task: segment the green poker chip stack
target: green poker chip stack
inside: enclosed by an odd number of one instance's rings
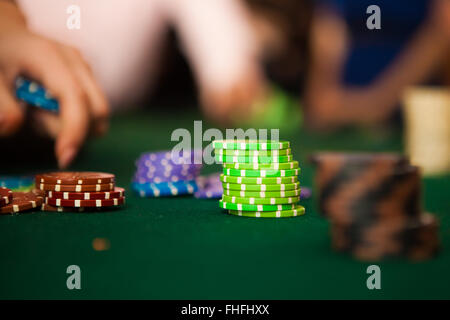
[[[213,144],[216,160],[224,166],[223,173],[220,178],[224,189],[222,198],[219,202],[220,207],[227,210],[229,214],[239,216],[260,218],[277,218],[301,216],[306,213],[304,207],[299,204],[300,198],[300,183],[298,177],[301,171],[298,162],[293,160],[289,141],[220,140],[215,140]]]

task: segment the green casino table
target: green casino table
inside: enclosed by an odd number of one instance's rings
[[[41,212],[0,217],[0,299],[256,299],[433,299],[450,298],[450,274],[447,269],[450,264],[450,204],[449,199],[450,175],[424,179],[424,210],[434,213],[440,218],[443,249],[440,255],[430,261],[413,263],[402,260],[391,260],[377,263],[381,269],[381,290],[368,290],[366,285],[368,264],[331,251],[327,221],[320,217],[313,198],[302,202],[307,212],[305,216],[286,219],[258,219],[230,216],[219,208],[217,200],[197,199],[192,197],[156,198],[142,199],[131,193],[129,189],[135,159],[144,151],[169,149],[176,144],[169,139],[173,129],[185,128],[193,132],[193,122],[201,115],[178,111],[154,114],[149,111],[139,111],[113,117],[110,133],[106,136],[89,142],[71,169],[112,172],[117,175],[117,185],[127,188],[127,202],[124,209],[97,213],[63,213]],[[382,131],[350,130],[331,135],[323,134],[313,135],[303,130],[286,134],[281,129],[280,138],[291,141],[293,154],[302,167],[301,185],[312,186],[314,170],[306,159],[312,151],[327,150],[402,151],[401,130]],[[54,165],[35,165],[31,159],[24,164],[11,164],[6,173],[15,174],[54,169]],[[68,290],[66,268],[75,264],[81,268],[81,290]],[[97,251],[92,247],[95,238],[103,238],[110,242],[109,250]],[[220,170],[220,166],[206,166],[205,173]]]

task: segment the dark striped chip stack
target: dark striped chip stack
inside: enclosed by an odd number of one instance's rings
[[[132,188],[140,197],[156,197],[167,196],[190,195],[198,190],[198,186],[196,180],[200,173],[202,166],[202,150],[190,150],[192,151],[177,153],[178,152],[166,151],[144,153],[137,159],[136,164],[137,169],[132,180]]]
[[[35,175],[36,192],[41,192],[44,199],[41,207],[42,211],[52,211],[61,212],[72,211],[74,212],[96,210],[105,210],[121,206],[125,203],[125,189],[115,186],[115,176],[109,173],[95,172],[52,172]]]
[[[409,164],[407,159],[399,155],[382,153],[372,154],[321,153],[311,157],[317,167],[316,182],[319,209],[322,215],[330,220],[332,245],[335,250],[349,253],[359,260],[370,261],[376,261],[386,258],[404,257],[414,260],[422,260],[433,257],[438,251],[440,244],[438,233],[439,226],[437,220],[433,215],[422,212],[421,193],[421,176],[419,168]]]
[[[216,161],[223,164],[224,168],[221,177],[223,188],[223,196],[219,203],[221,208],[228,210],[228,214],[248,217],[263,218],[276,218],[302,216],[305,212],[304,206],[299,205],[301,191],[298,177],[300,170],[298,162],[293,160],[289,141],[263,141],[241,140],[215,140],[213,144]]]

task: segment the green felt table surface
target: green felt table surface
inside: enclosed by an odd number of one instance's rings
[[[142,199],[131,193],[129,187],[135,160],[143,151],[167,149],[176,144],[169,139],[175,128],[186,128],[193,132],[193,120],[199,119],[199,115],[179,112],[155,115],[147,111],[117,116],[113,119],[111,129],[107,136],[90,142],[71,169],[113,172],[117,177],[117,184],[128,189],[127,205],[121,210],[97,213],[35,213],[0,217],[0,298],[67,299],[114,298],[129,299],[369,299],[450,298],[450,203],[449,198],[450,176],[424,178],[424,205],[426,210],[440,217],[443,251],[435,259],[417,264],[397,259],[378,263],[381,268],[381,290],[368,290],[366,286],[366,268],[371,264],[356,261],[348,256],[331,251],[328,230],[328,222],[319,216],[313,199],[303,201],[307,214],[301,217],[288,219],[254,219],[227,215],[220,209],[216,200],[199,200],[192,197],[160,198]],[[293,154],[302,167],[301,185],[312,186],[314,172],[306,157],[312,152],[325,150],[402,151],[401,131],[372,131],[352,130],[330,135],[314,135],[303,130],[285,136],[281,130],[281,139],[291,140]],[[66,286],[66,267],[77,264],[81,269],[81,290],[68,290]],[[51,165],[35,168],[31,160],[25,164],[13,164],[1,173],[24,173],[39,169],[52,169]],[[94,238],[107,238],[110,242],[110,250],[94,251],[92,244]],[[219,170],[219,165],[205,168],[207,173]]]

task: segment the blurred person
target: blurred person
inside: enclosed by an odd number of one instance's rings
[[[316,129],[329,129],[353,124],[368,125],[383,123],[390,119],[397,110],[403,90],[408,86],[428,81],[449,51],[450,33],[450,0],[418,0],[400,1],[382,0],[376,1],[362,0],[358,1],[344,0],[320,0],[317,5],[313,17],[311,39],[311,67],[306,90],[307,108],[307,124]],[[381,8],[381,30],[369,30],[366,26],[366,21],[369,16],[366,11],[369,6],[375,4]]]
[[[44,111],[33,110],[33,118],[47,134],[56,139],[55,151],[59,166],[63,168],[70,164],[90,131],[102,135],[107,129],[110,110],[118,110],[142,97],[150,91],[160,63],[160,52],[168,25],[173,26],[179,35],[184,51],[194,72],[204,113],[210,118],[225,125],[238,115],[241,118],[250,117],[254,101],[264,94],[265,81],[260,68],[257,47],[253,30],[248,21],[248,14],[239,0],[216,0],[212,1],[194,0],[98,0],[94,1],[80,0],[75,3],[81,10],[81,29],[71,31],[66,25],[69,14],[67,10],[74,2],[69,0],[0,0],[0,136],[10,136],[23,124],[24,110],[13,96],[14,79],[19,75],[25,75],[43,84],[59,101],[61,110],[59,117]]]
[[[254,30],[258,47],[260,51],[261,61],[270,80],[275,82],[284,89],[297,95],[299,94],[299,89],[302,88],[307,72],[309,49],[308,51],[311,18],[314,0],[241,0],[248,7],[250,14],[250,22]]]

